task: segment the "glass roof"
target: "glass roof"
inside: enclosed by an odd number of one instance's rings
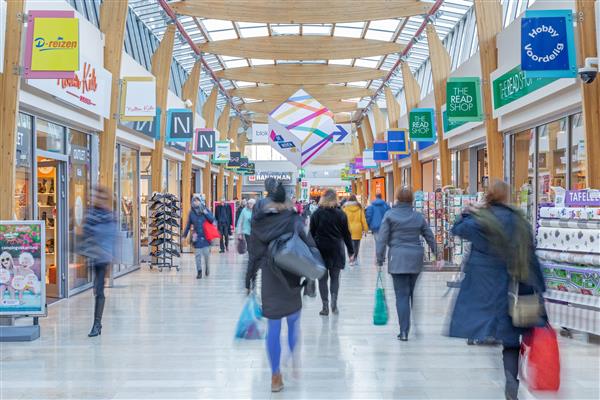
[[[412,40],[415,33],[423,22],[423,16],[336,24],[269,24],[199,18],[179,15],[178,19],[194,42],[200,43],[231,39],[280,35],[291,35],[332,36],[362,38],[405,44]],[[249,66],[289,63],[324,63],[373,68],[389,71],[397,61],[400,55],[394,54],[354,59],[324,60],[274,60],[248,59],[209,54],[204,54],[204,58],[213,71]],[[442,41],[451,32],[472,6],[473,0],[445,0],[440,9],[433,17],[433,22]],[[168,18],[156,0],[130,0],[129,5],[145,24],[161,39],[165,31]],[[413,73],[428,60],[428,49],[425,35],[421,34],[406,57]],[[190,71],[195,61],[193,51],[179,34],[175,44],[174,56],[186,70]],[[347,82],[347,86],[377,89],[382,85],[383,79],[371,81]],[[236,81],[220,80],[225,88],[234,88],[259,86],[255,83]],[[396,92],[402,88],[401,74],[394,74],[388,83]],[[214,83],[206,74],[202,74],[201,87],[206,93],[210,92]],[[228,100],[220,94],[217,105],[222,106]],[[234,97],[234,103],[239,104],[252,100]]]

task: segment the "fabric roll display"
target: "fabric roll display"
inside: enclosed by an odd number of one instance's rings
[[[600,254],[600,230],[594,229],[561,228],[546,227],[542,226],[538,228],[537,239],[537,248],[541,249],[550,250]]]
[[[600,255],[592,254],[588,254],[572,253],[548,250],[537,250],[536,253],[539,258],[543,260],[556,262],[563,263],[567,263],[577,265],[582,265],[595,266],[600,267]]]
[[[596,220],[600,221],[600,207],[540,207],[539,212],[539,218],[548,218],[572,220]]]
[[[570,220],[560,219],[562,220],[554,219],[539,219],[539,225],[544,227],[567,228],[592,229],[600,229],[600,221],[578,220]]]
[[[549,289],[581,294],[585,295],[600,296],[600,270],[595,268],[564,265],[553,263],[542,262],[543,271],[546,281],[547,288]]]

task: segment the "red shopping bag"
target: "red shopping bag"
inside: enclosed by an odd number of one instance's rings
[[[220,235],[216,226],[208,221],[207,219],[203,224],[204,235],[207,241],[211,242],[212,241],[220,238]]]
[[[544,327],[535,327],[528,333],[524,335],[521,347],[521,375],[530,390],[551,391],[558,391],[560,384],[560,360],[558,342],[556,332],[549,326]]]

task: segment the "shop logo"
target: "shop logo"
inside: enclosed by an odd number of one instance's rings
[[[84,62],[83,66],[83,70],[77,71],[72,79],[57,79],[57,85],[64,89],[66,93],[78,99],[82,103],[94,106],[96,105],[93,100],[84,95],[89,92],[96,92],[98,88],[98,83],[96,73],[96,69],[87,62]],[[73,91],[72,89],[77,89],[77,91]]]
[[[78,42],[73,40],[65,41],[63,37],[58,36],[56,40],[52,40],[46,41],[45,37],[38,37],[34,39],[34,45],[40,52],[45,51],[59,50],[70,49],[76,49],[78,46]]]

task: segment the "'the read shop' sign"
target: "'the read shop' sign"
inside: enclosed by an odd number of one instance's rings
[[[480,89],[480,77],[466,77],[464,78],[449,78],[447,81],[447,99],[446,110],[449,121],[455,122],[456,121],[481,121],[483,118]]]
[[[542,88],[555,81],[557,78],[527,78],[519,65],[499,77],[493,80],[493,99],[494,111],[532,93],[537,90]]]
[[[415,142],[422,141],[433,141],[435,136],[434,117],[434,110],[430,108],[414,108],[409,115],[409,130],[410,140]]]

